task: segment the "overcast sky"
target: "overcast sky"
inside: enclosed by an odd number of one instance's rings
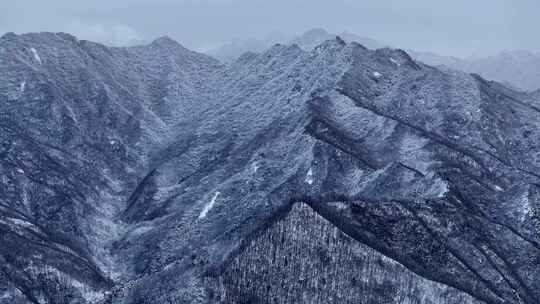
[[[371,0],[217,0],[0,0],[0,33],[10,32],[63,31],[70,32],[82,39],[94,40],[108,44],[120,45],[135,40],[151,40],[158,36],[167,35],[194,49],[204,49],[233,39],[263,37],[272,32],[296,34],[315,27],[321,27],[336,33],[347,31],[398,47],[437,52],[442,54],[461,56],[489,54],[504,50],[521,49],[540,51],[540,40],[537,32],[540,27],[540,0]]]

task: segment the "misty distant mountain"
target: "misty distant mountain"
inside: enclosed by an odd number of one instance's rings
[[[239,58],[243,53],[250,52],[260,53],[274,45],[279,43],[283,44],[292,39],[290,35],[278,32],[273,32],[260,39],[256,39],[252,38],[248,39],[236,39],[230,42],[224,44],[216,48],[206,50],[205,53],[216,58],[217,58],[223,62],[232,62]]]
[[[237,40],[223,45],[215,49],[209,50],[206,53],[219,59],[224,62],[231,62],[235,60],[243,54],[247,52],[252,52],[259,53],[275,44],[295,44],[305,50],[311,50],[325,41],[339,36],[347,42],[357,42],[370,49],[374,49],[383,47],[383,45],[372,39],[345,32],[339,34],[332,34],[321,28],[314,28],[292,39],[283,34],[279,35],[275,34],[263,39],[253,39]]]
[[[476,73],[487,79],[498,81],[510,86],[521,90],[530,91],[540,88],[540,54],[524,50],[514,50],[500,53],[492,56],[468,59],[464,59],[448,56],[443,56],[432,53],[411,51],[412,56],[425,63],[436,66],[440,65],[444,65],[451,68],[472,73]]]
[[[337,35],[342,39],[347,42],[355,42],[359,43],[365,47],[369,49],[375,49],[383,47],[383,45],[376,41],[370,38],[360,36],[346,32],[342,32],[341,34],[333,34],[329,33],[325,30],[320,28],[316,28],[308,31],[290,41],[291,44],[296,44],[302,48],[306,50],[311,50],[322,43],[327,40],[334,39]]]
[[[0,304],[150,304],[177,303],[218,304],[272,303],[349,304],[357,303],[474,304],[539,304],[540,296],[540,102],[535,95],[514,90],[472,74],[430,66],[414,60],[405,51],[387,48],[374,50],[336,37],[306,50],[296,45],[274,45],[259,53],[245,53],[230,65],[190,50],[166,36],[137,47],[108,47],[63,33],[7,34],[0,37],[0,268]]]
[[[215,49],[209,49],[206,53],[224,62],[232,62],[234,61],[243,54],[247,52],[252,52],[259,53],[270,47],[272,45],[278,43],[278,41],[270,40],[247,39],[245,40],[236,40],[229,43],[223,45]]]

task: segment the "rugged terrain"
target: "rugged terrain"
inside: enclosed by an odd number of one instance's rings
[[[210,57],[188,50],[169,38],[161,38],[144,47],[110,48],[65,34],[43,33],[21,35],[5,34],[0,39],[0,303],[354,303],[357,298],[369,303],[540,303],[540,245],[540,101],[537,94],[521,93],[474,75],[437,69],[413,60],[405,51],[389,49],[369,50],[359,44],[332,38],[307,52],[295,45],[275,45],[261,54],[247,53],[228,66]]]
[[[411,49],[407,51],[413,59],[443,69],[452,69],[469,73],[480,74],[483,78],[500,82],[513,89],[529,92],[540,88],[540,53],[524,50],[515,50],[505,51],[491,55],[464,58]],[[320,28],[314,28],[292,39],[275,36],[265,39],[238,40],[208,51],[207,53],[227,63],[235,60],[245,52],[262,52],[274,43],[295,44],[308,52],[325,41],[338,36],[348,43],[357,42],[369,49],[376,49],[388,46],[370,38],[346,32],[337,35]]]

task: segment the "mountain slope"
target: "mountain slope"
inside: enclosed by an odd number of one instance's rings
[[[307,231],[315,235],[319,225],[334,225],[353,239],[372,248],[428,280],[439,282],[458,296],[474,301],[465,294],[487,303],[537,303],[540,296],[536,277],[540,274],[538,150],[540,113],[533,97],[472,75],[443,71],[414,61],[404,51],[388,49],[369,50],[356,43],[348,44],[338,38],[326,41],[308,52],[296,46],[277,45],[260,54],[247,53],[227,67],[208,57],[188,50],[164,37],[147,46],[130,48],[108,48],[63,34],[44,33],[16,36],[9,33],[0,39],[0,67],[8,73],[0,74],[0,107],[2,124],[0,228],[3,246],[1,275],[10,299],[21,294],[34,303],[205,303],[229,300],[217,297],[230,271],[245,271],[263,264],[249,249],[262,233],[281,235],[271,227],[302,202],[329,222],[308,221]],[[297,249],[266,242],[267,247],[290,253]],[[262,302],[285,301],[289,298],[277,293]],[[391,269],[369,263],[365,269]],[[287,274],[287,266],[275,272]],[[330,270],[339,269],[339,261]]]
[[[188,51],[169,39],[160,39],[146,47],[126,49],[111,49],[64,34],[43,33],[18,36],[8,34],[2,37],[1,48],[2,88],[1,105],[2,125],[2,207],[4,275],[17,284],[34,303],[41,298],[49,302],[54,295],[47,295],[49,276],[72,277],[79,280],[67,287],[63,293],[78,293],[78,285],[88,288],[109,288],[116,271],[108,247],[110,240],[121,234],[123,225],[114,220],[115,214],[124,208],[121,204],[138,181],[140,172],[148,167],[150,149],[156,149],[169,139],[168,133],[175,123],[169,123],[171,113],[178,117],[196,115],[201,104],[200,98],[208,99],[201,92],[212,92],[201,87],[208,81],[208,75],[219,65],[215,60]],[[167,98],[175,99],[174,112],[168,103]],[[32,269],[30,279],[24,269]],[[180,95],[179,82],[183,90]]]

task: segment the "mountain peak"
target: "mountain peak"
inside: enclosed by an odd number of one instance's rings
[[[329,34],[325,29],[321,28],[313,28],[313,29],[306,31],[303,35],[302,33],[301,37],[306,38],[317,38],[323,36],[328,36]]]
[[[15,39],[17,36],[18,35],[13,32],[8,32],[6,33],[1,36],[0,35],[0,40],[8,40]]]
[[[340,36],[336,36],[334,40],[339,44],[344,45],[346,45],[345,39],[344,41]]]
[[[0,37],[1,40],[18,40],[22,41],[47,43],[53,40],[64,40],[68,41],[77,42],[78,38],[71,34],[63,32],[34,32],[19,34],[12,32],[8,32],[1,36]]]
[[[314,49],[316,52],[320,52],[326,50],[331,50],[340,49],[347,45],[347,44],[341,37],[337,36],[334,37],[334,38],[326,40],[315,47]]]
[[[184,48],[182,45],[175,40],[168,36],[161,36],[152,41],[150,45],[162,47],[167,48]]]

